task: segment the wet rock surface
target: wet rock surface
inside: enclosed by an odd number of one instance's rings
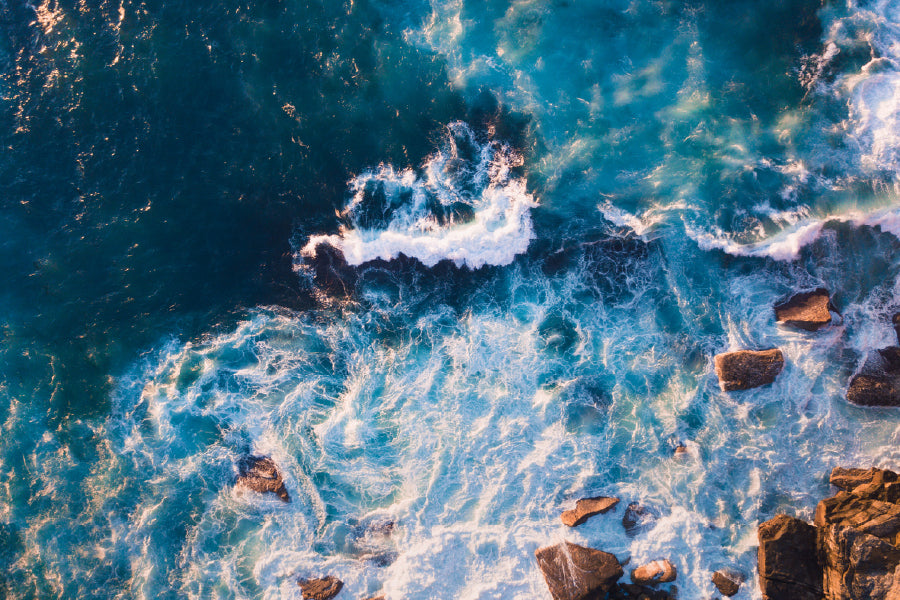
[[[270,457],[246,456],[241,458],[238,464],[239,473],[235,485],[261,493],[273,493],[285,502],[290,502],[290,497],[285,487],[281,475]]]
[[[865,406],[888,406],[893,407],[900,406],[900,347],[892,346],[870,353],[860,372],[851,379],[847,394],[847,399],[854,404]]]
[[[784,515],[779,515],[759,526],[758,533],[759,542],[758,563],[761,590],[766,600],[820,600],[822,596],[822,567],[812,558],[816,556],[816,529],[804,521]]]
[[[714,572],[712,576],[712,581],[718,591],[723,595],[729,597],[736,595],[745,579],[742,573],[729,569],[721,569]]]
[[[326,577],[314,579],[301,579],[298,583],[301,589],[302,596],[304,600],[330,600],[339,594],[343,586],[343,582],[337,578],[332,576],[326,576]]]
[[[627,507],[622,519],[622,523],[628,536],[633,537],[653,527],[659,517],[659,512],[655,509],[651,507],[637,503],[630,503]]]
[[[675,566],[667,559],[661,559],[642,565],[631,571],[631,579],[633,583],[641,585],[649,585],[672,582],[677,578],[677,572]]]
[[[553,600],[585,600],[604,597],[623,574],[623,569],[614,555],[600,550],[585,547],[568,542],[538,549],[534,554],[544,577]]]
[[[570,527],[575,527],[584,523],[591,517],[596,515],[605,513],[611,510],[619,503],[619,499],[614,497],[601,497],[584,498],[577,501],[574,509],[564,511],[561,515],[561,519],[564,524]]]
[[[786,325],[810,331],[814,331],[830,323],[832,318],[829,310],[833,308],[828,291],[822,287],[813,291],[800,293],[793,296],[785,302],[775,305],[774,309],[777,322]]]
[[[784,358],[781,350],[775,348],[761,351],[743,350],[716,355],[714,360],[716,373],[723,391],[736,391],[749,389],[772,383],[784,367]]]

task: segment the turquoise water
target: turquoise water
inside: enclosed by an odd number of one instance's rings
[[[733,565],[749,577],[737,598],[761,598],[756,582],[756,525],[780,512],[810,518],[834,465],[900,466],[900,418],[895,410],[854,408],[844,400],[848,380],[870,351],[896,342],[889,317],[900,308],[900,154],[900,4],[889,2],[450,1],[73,2],[1,2],[0,265],[0,596],[12,598],[300,598],[299,577],[341,577],[346,598],[550,598],[532,555],[537,548],[564,539],[613,552],[632,564],[668,556],[678,568],[679,598],[706,599],[713,570]],[[732,348],[781,347],[787,367],[772,386],[727,395],[718,389],[712,355]],[[821,286],[831,289],[840,314],[829,328],[810,334],[776,326],[771,306],[792,292]],[[292,503],[233,488],[238,459],[246,453],[271,455],[282,472]],[[615,512],[569,530],[558,515],[584,495],[616,495],[624,500]],[[645,503],[660,515],[654,526],[631,538],[620,524],[627,503]],[[683,461],[671,456],[679,443],[690,449]]]

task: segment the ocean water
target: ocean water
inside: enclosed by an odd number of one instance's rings
[[[550,598],[532,553],[562,539],[606,550],[632,565],[667,556],[677,566],[679,598],[713,598],[712,571],[730,565],[748,577],[736,599],[757,599],[756,526],[780,512],[810,519],[834,465],[900,467],[900,413],[848,405],[845,388],[869,352],[897,342],[889,318],[900,306],[900,5],[896,0],[723,0],[314,1],[0,0],[0,425],[0,598],[301,598],[298,578],[335,575],[346,583],[339,598]],[[773,385],[733,394],[720,392],[711,359],[722,350],[775,347],[785,353],[785,369]],[[777,327],[771,306],[794,291],[828,287],[839,311],[832,325],[813,334]],[[235,489],[237,461],[247,453],[273,457],[293,502]],[[623,500],[614,512],[570,530],[558,518],[577,498],[611,494]],[[630,501],[650,506],[659,518],[632,537],[620,521]],[[690,449],[685,459],[672,458],[679,443]]]

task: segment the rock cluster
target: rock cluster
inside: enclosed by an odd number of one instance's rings
[[[841,489],[835,496],[821,501],[816,510],[814,526],[782,514],[758,526],[760,585],[765,600],[900,600],[900,502],[900,476],[891,471],[876,469],[847,469],[838,467],[831,473],[831,483]]]
[[[236,481],[236,486],[243,487],[262,493],[274,493],[285,502],[290,502],[290,497],[284,485],[282,477],[271,458],[254,456],[245,456],[238,463],[239,474]]]

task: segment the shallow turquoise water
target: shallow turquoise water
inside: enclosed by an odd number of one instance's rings
[[[0,290],[0,589],[5,597],[300,598],[297,578],[334,574],[344,581],[346,598],[382,592],[389,598],[549,598],[532,556],[535,548],[564,539],[604,549],[634,563],[669,556],[677,567],[680,598],[705,598],[712,571],[730,564],[749,576],[738,598],[755,598],[756,524],[781,511],[809,518],[836,464],[899,466],[897,411],[853,407],[844,400],[847,383],[868,352],[895,342],[889,316],[899,309],[897,45],[900,10],[893,2],[461,2],[52,2],[33,3],[0,3],[2,119],[0,258],[6,284]],[[773,385],[737,394],[719,392],[711,357],[730,348],[781,347],[787,366]],[[792,292],[821,286],[831,289],[841,316],[820,333],[798,333],[775,325],[771,305]],[[237,459],[247,452],[271,455],[283,472],[293,503],[234,490]],[[568,530],[558,515],[583,495],[622,497],[616,512]],[[653,528],[629,538],[620,524],[625,503],[649,504],[661,515]],[[675,445],[688,445],[689,459],[673,460]],[[386,520],[397,524],[389,536],[376,532]],[[339,250],[351,265],[329,262]]]

